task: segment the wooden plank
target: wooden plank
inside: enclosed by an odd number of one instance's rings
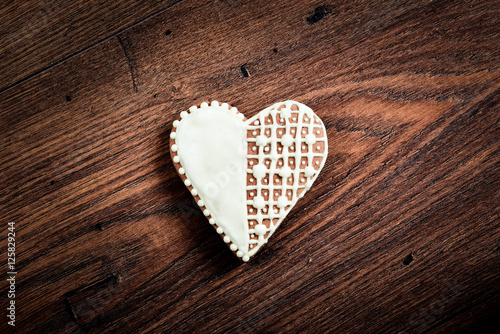
[[[103,1],[99,0],[83,1],[12,1],[0,6],[0,63],[0,71],[3,79],[0,85],[0,92],[33,75],[41,72],[77,53],[88,48],[106,38],[113,35],[137,22],[142,20],[169,7],[179,1],[173,0],[159,0],[142,2],[134,1]]]
[[[445,332],[462,329],[487,330],[499,316],[499,129],[499,5],[494,1],[340,2],[325,3],[321,11],[314,1],[269,2],[263,1],[225,2],[186,1],[0,94],[1,177],[0,218],[16,222],[17,253],[16,302],[19,306],[15,328],[21,333],[207,332],[212,333],[297,332]],[[263,251],[247,264],[240,263],[206,221],[173,169],[168,152],[168,133],[179,111],[211,99],[228,102],[248,116],[277,101],[294,99],[311,106],[327,126],[330,152],[327,163],[313,187],[296,206]],[[0,294],[9,287],[2,272]],[[0,322],[0,332],[8,328],[6,322]]]

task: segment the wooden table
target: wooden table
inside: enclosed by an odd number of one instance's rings
[[[0,85],[1,261],[2,333],[14,332],[6,308],[14,299],[16,333],[457,333],[486,332],[499,326],[500,306],[499,142],[500,70],[500,5],[498,1],[360,1],[166,0],[141,3],[132,0],[52,2],[47,0],[6,3],[0,10],[0,67],[3,79]],[[265,248],[248,263],[242,265],[208,223],[173,168],[167,140],[173,121],[180,111],[212,99],[230,103],[248,116],[278,101],[293,99],[309,105],[325,122],[329,141],[329,159],[313,187],[291,212]],[[7,250],[9,221],[15,223],[15,282],[8,281]],[[5,298],[13,286],[16,298]]]

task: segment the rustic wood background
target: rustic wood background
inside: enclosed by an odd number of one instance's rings
[[[500,152],[500,5],[498,1],[275,1],[257,0],[71,1],[31,1],[3,3],[0,8],[0,104],[1,246],[5,251],[8,221],[17,223],[16,333],[435,333],[496,331],[500,317]],[[313,187],[296,206],[260,254],[246,264],[240,263],[205,219],[174,170],[169,156],[168,137],[172,122],[182,109],[214,99],[232,104],[248,117],[277,101],[293,99],[309,105],[324,120],[329,136],[329,160]],[[0,332],[8,332],[6,266],[2,264],[0,291],[2,298]],[[2,250],[1,263],[7,263],[7,253]]]

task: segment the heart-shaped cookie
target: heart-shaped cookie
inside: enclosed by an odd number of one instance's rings
[[[312,185],[324,165],[328,153],[326,130],[318,116],[306,105],[293,101],[279,102],[265,109],[250,119],[246,119],[236,108],[213,100],[211,104],[203,103],[198,107],[194,106],[180,113],[180,119],[174,121],[170,138],[170,147],[172,160],[177,171],[207,218],[235,254],[246,262],[264,245],[296,203]]]

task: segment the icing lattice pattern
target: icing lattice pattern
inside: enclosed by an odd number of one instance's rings
[[[327,145],[326,132],[322,121],[305,105],[292,101],[288,101],[271,106],[246,122],[247,136],[247,213],[249,228],[249,256],[253,255],[268,239],[298,200],[313,183],[324,164],[328,150]]]

